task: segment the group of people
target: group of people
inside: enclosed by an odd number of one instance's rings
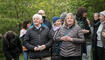
[[[86,18],[87,12],[86,8],[85,7],[81,7],[79,8],[78,9],[76,15],[73,15],[73,13],[65,13],[67,12],[62,13],[60,17],[54,16],[52,19],[52,26],[51,24],[46,18],[45,11],[43,10],[39,10],[38,13],[34,14],[32,18],[32,23],[31,25],[31,20],[25,20],[23,23],[22,28],[20,31],[20,36],[16,35],[17,34],[12,31],[9,31],[4,34],[3,39],[3,48],[4,54],[6,58],[6,60],[19,60],[19,56],[23,51],[24,60],[28,60],[30,57],[30,60],[104,60],[105,58],[105,11],[103,11],[99,13],[94,13],[93,18],[94,16],[94,19],[91,24],[90,21]],[[22,39],[22,45],[21,43],[20,39],[21,41]],[[93,58],[90,57],[93,56]]]

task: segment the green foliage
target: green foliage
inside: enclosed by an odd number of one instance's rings
[[[105,9],[104,7],[105,5],[105,0],[0,0],[0,33],[4,33],[9,30],[13,28],[10,27],[14,27],[14,29],[12,29],[17,31],[17,29],[15,29],[16,26],[20,24],[26,19],[27,19],[27,18],[32,20],[32,16],[36,13],[39,12],[37,11],[41,9],[45,10],[47,18],[51,23],[52,21],[52,17],[55,16],[61,16],[59,15],[63,12],[73,13],[76,14],[77,9],[82,6],[87,8],[88,10],[87,15],[89,16],[86,16],[90,19],[92,19],[93,13],[95,12],[99,12]],[[2,24],[2,23],[6,22],[4,23],[9,22],[8,24]]]
[[[20,20],[6,18],[2,18],[1,20],[0,18],[0,33],[3,34],[7,31],[10,30],[14,31],[18,33],[19,29],[18,26],[19,22],[18,21]]]

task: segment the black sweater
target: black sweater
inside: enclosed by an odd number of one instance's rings
[[[5,56],[11,59],[12,58],[13,58],[20,54],[22,51],[21,41],[20,41],[19,37],[16,37],[10,44],[12,45],[9,45],[7,40],[6,39],[4,35],[3,40],[3,51]]]

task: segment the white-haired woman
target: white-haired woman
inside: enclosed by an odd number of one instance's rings
[[[84,41],[84,37],[83,33],[81,29],[76,23],[76,21],[73,14],[72,13],[68,13],[65,19],[65,23],[63,28],[62,26],[60,30],[59,31],[59,32],[55,38],[57,40],[63,41],[62,42],[60,46],[60,50],[61,60],[81,60],[81,43],[85,42]]]
[[[105,60],[105,35],[104,37],[105,33],[105,11],[101,11],[103,12],[100,12],[100,18],[99,16],[101,24],[99,26],[97,32],[97,60]],[[104,47],[104,48],[103,49],[103,47]]]

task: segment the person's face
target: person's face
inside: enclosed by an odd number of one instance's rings
[[[98,14],[94,14],[94,20],[98,20],[99,19]]]
[[[85,11],[83,14],[83,17],[86,17],[87,13]]]
[[[33,23],[37,26],[41,24],[41,21],[39,17],[37,17],[33,19]]]
[[[55,26],[59,27],[61,24],[61,20],[58,20],[55,22]]]
[[[73,16],[67,16],[67,17],[66,21],[67,25],[71,25],[74,24],[74,20]]]
[[[28,23],[27,26],[28,29],[31,25],[31,23]]]
[[[42,12],[37,13],[43,16],[45,16],[45,12],[44,11],[40,11]]]
[[[100,13],[100,17],[99,17],[101,22],[105,21],[105,17],[101,14]]]

